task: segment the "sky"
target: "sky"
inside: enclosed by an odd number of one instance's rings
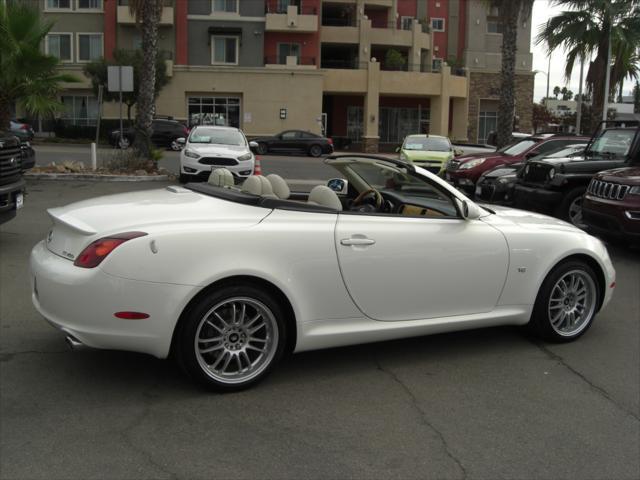
[[[540,25],[544,25],[548,19],[556,15],[561,12],[563,8],[555,5],[549,0],[535,0],[532,13],[531,50],[533,54],[533,70],[539,70],[547,72],[549,64],[549,59],[544,45],[535,45],[535,39]],[[564,77],[565,59],[565,54],[561,49],[557,49],[551,56],[550,81],[550,95],[553,96],[553,89],[556,85],[561,88],[566,85],[568,89],[577,94],[579,86],[579,63],[575,64],[572,77],[567,83]],[[534,101],[538,102],[546,95],[547,77],[545,73],[535,74],[534,95]],[[630,94],[632,86],[631,81],[627,81],[624,87],[624,95]],[[585,77],[588,66],[587,62],[585,62]]]

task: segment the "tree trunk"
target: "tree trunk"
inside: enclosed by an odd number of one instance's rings
[[[162,9],[162,0],[148,0],[141,3],[141,11],[139,15],[142,34],[142,46],[143,56],[139,82],[139,92],[137,102],[137,109],[134,147],[140,156],[151,160],[151,153],[152,147],[151,142],[156,72],[155,71],[158,46],[158,25]]]
[[[0,95],[0,131],[4,130],[9,131],[10,129],[11,109],[12,105],[11,99],[3,95]]]
[[[497,134],[497,147],[501,148],[511,142],[514,123],[515,93],[515,79],[516,47],[517,36],[518,18],[521,7],[521,0],[513,0],[508,2],[502,2],[500,11],[503,24],[503,38],[501,50],[502,55],[501,76],[501,87],[498,111]]]

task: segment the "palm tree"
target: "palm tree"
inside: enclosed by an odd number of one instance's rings
[[[151,160],[152,149],[151,145],[152,125],[154,110],[156,71],[156,60],[158,52],[158,26],[162,12],[163,0],[129,0],[129,8],[141,30],[142,48],[143,55],[140,76],[139,95],[137,100],[134,147],[140,156]]]
[[[53,114],[63,106],[57,99],[60,88],[60,82],[74,82],[78,80],[74,77],[56,72],[59,61],[56,57],[42,53],[41,45],[54,23],[41,20],[38,10],[12,2],[7,5],[0,4],[0,130],[8,129],[12,110],[16,104],[20,104],[30,114],[43,116]]]
[[[550,52],[562,46],[566,53],[565,76],[570,79],[577,58],[594,58],[590,63],[586,77],[587,91],[592,94],[595,117],[601,118],[604,99],[604,88],[609,44],[611,40],[611,48],[614,65],[617,58],[619,64],[610,83],[613,92],[617,84],[631,73],[631,78],[637,78],[637,66],[627,63],[632,61],[629,52],[634,52],[640,44],[640,5],[637,0],[554,0],[554,4],[568,8],[541,27],[536,38],[536,44],[545,44]]]
[[[490,0],[490,6],[498,9],[499,19],[502,25],[502,41],[501,52],[502,56],[501,75],[501,93],[498,108],[497,135],[497,145],[499,149],[508,144],[511,140],[514,125],[515,93],[515,65],[516,61],[518,21],[520,17],[529,18],[534,0]]]

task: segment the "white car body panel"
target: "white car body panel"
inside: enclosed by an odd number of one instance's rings
[[[31,257],[34,306],[53,324],[89,346],[143,352],[162,358],[168,355],[175,326],[188,303],[208,286],[231,277],[250,276],[273,285],[289,300],[295,317],[297,351],[504,324],[522,325],[529,320],[539,287],[547,274],[559,261],[573,254],[585,255],[602,268],[606,288],[603,306],[610,300],[615,274],[604,245],[598,240],[561,221],[533,213],[494,207],[495,215],[470,203],[481,215],[474,220],[400,217],[304,211],[248,205],[202,194],[180,187],[95,198],[49,211],[54,221],[50,236],[34,247]],[[99,238],[128,231],[144,231],[147,235],[127,241],[115,249],[98,267],[87,269],[74,266],[73,261],[88,244]],[[377,243],[366,247],[343,246],[339,240],[358,234],[372,237]],[[470,202],[463,194],[423,169],[415,168],[461,201]],[[151,316],[144,320],[122,320],[113,315],[119,311],[141,311]]]

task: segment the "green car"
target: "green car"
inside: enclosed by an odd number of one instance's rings
[[[454,157],[456,153],[448,138],[443,136],[421,134],[423,135],[410,135],[405,138],[402,146],[398,149],[401,160],[408,161],[429,171],[437,174],[444,170],[446,163]]]

